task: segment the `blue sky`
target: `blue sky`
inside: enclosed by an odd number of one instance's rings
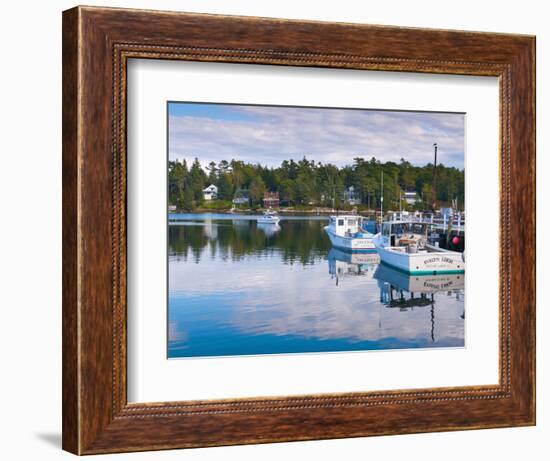
[[[171,102],[168,107],[169,117],[169,156],[171,160],[184,158],[189,161],[197,156],[204,166],[213,161],[236,159],[274,167],[291,158],[298,160],[305,156],[311,160],[343,166],[352,164],[355,157],[376,158],[383,162],[388,161],[399,162],[402,157],[415,165],[421,166],[433,161],[433,143],[438,142],[438,162],[464,169],[465,114],[426,112],[414,112],[274,106],[266,106]]]

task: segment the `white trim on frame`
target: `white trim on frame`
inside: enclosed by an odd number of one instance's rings
[[[490,385],[498,382],[499,180],[499,103],[498,78],[482,77],[230,64],[130,59],[128,66],[128,398],[130,402],[141,402],[307,394],[470,385]],[[464,348],[305,354],[176,360],[166,359],[166,141],[166,104],[168,100],[385,109],[465,112],[467,121],[466,150],[466,208],[468,227],[466,245],[466,344]]]

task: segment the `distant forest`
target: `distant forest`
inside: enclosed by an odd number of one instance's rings
[[[247,191],[253,208],[260,206],[265,191],[278,192],[282,206],[319,206],[346,208],[344,193],[352,185],[362,208],[376,208],[380,207],[381,171],[384,175],[384,209],[398,209],[401,192],[416,191],[417,197],[416,209],[430,209],[432,201],[432,186],[433,164],[418,167],[401,158],[400,163],[390,162],[382,163],[374,157],[369,160],[354,158],[354,164],[340,168],[334,165],[315,162],[304,157],[301,161],[285,160],[276,168],[236,160],[211,162],[204,170],[196,157],[190,167],[186,161],[168,161],[168,182],[169,204],[188,211],[204,206],[203,189],[212,183],[218,187],[218,201],[230,204],[237,191]],[[459,209],[464,207],[464,170],[437,164],[437,202],[446,205],[457,198]],[[408,208],[403,200],[403,209]]]

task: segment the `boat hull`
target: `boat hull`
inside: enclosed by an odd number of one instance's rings
[[[445,250],[430,252],[406,253],[382,246],[380,233],[373,240],[373,241],[382,263],[386,264],[398,270],[411,274],[423,275],[432,274],[457,274],[465,272],[465,265],[461,253]]]
[[[376,251],[372,238],[366,238],[362,237],[358,238],[346,237],[339,236],[330,231],[329,226],[325,226],[325,230],[331,242],[332,246],[341,249],[348,251]]]
[[[257,219],[257,223],[260,224],[269,224],[276,225],[279,223],[280,219],[279,217],[271,218],[261,217]]]

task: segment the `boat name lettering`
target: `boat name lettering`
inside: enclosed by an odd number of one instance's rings
[[[449,281],[440,283],[429,282],[425,282],[424,285],[425,288],[437,289],[438,290],[451,287],[454,284],[452,280]]]
[[[438,262],[450,263],[450,264],[454,263],[453,259],[448,257],[434,257],[424,260],[424,264],[430,264]]]

